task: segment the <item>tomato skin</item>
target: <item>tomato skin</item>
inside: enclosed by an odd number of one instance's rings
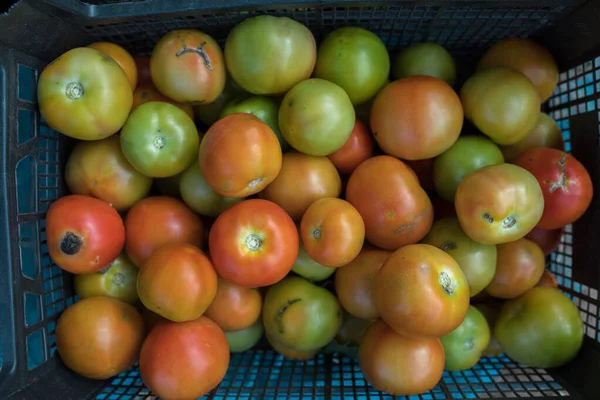
[[[133,56],[137,69],[138,85],[148,84],[152,84],[152,80],[150,72],[150,57],[146,56]]]
[[[391,83],[380,91],[373,104],[370,117],[371,130],[378,144],[385,153],[395,157],[410,160],[428,159],[436,156],[447,150],[459,137],[463,124],[463,109],[459,97],[449,85],[440,79],[427,76],[412,76]]]
[[[350,174],[365,160],[373,156],[375,151],[373,139],[366,125],[356,118],[355,124],[350,136],[343,146],[333,153],[327,156],[341,174]]]
[[[299,350],[295,349],[285,345],[272,338],[269,334],[265,334],[267,340],[275,352],[280,354],[289,359],[300,361],[306,361],[312,359],[321,349]]]
[[[194,105],[194,114],[198,123],[203,125],[207,128],[214,124],[217,120],[221,119],[221,114],[225,107],[231,102],[243,99],[248,97],[251,95],[242,89],[229,77],[228,77],[224,88],[220,95],[214,101],[209,104]]]
[[[298,256],[293,266],[292,271],[298,275],[310,281],[323,281],[332,275],[336,272],[336,268],[327,267],[320,264],[311,258],[306,251],[306,250],[301,240],[299,246],[299,251]]]
[[[99,296],[104,296],[113,298],[134,305],[138,304],[139,298],[136,286],[139,269],[129,260],[123,251],[119,256],[108,265],[102,269],[93,273],[85,274],[78,274],[73,277],[74,291],[79,297],[84,298]]]
[[[484,315],[475,307],[469,305],[469,310],[464,320],[459,327],[447,335],[440,338],[441,343],[444,347],[445,357],[445,369],[449,371],[460,371],[469,369],[479,362],[483,352],[489,346],[491,335],[490,328]]]
[[[291,270],[298,255],[299,241],[297,229],[293,221],[282,208],[272,202],[261,199],[250,199],[237,204],[221,214],[214,223],[209,236],[209,244],[210,252],[215,268],[221,277],[235,284],[245,287],[258,287],[272,285],[284,278]]]
[[[132,111],[139,107],[141,105],[152,101],[165,102],[176,106],[186,113],[193,121],[194,117],[194,111],[192,105],[179,103],[163,95],[156,89],[152,83],[139,84],[134,91],[133,96],[133,100]]]
[[[80,375],[92,379],[106,379],[117,375],[133,366],[136,361],[146,334],[143,320],[135,308],[131,305],[112,298],[99,296],[83,299],[65,310],[58,320],[56,327],[56,344],[57,350],[63,362],[71,369]]]
[[[341,328],[335,338],[336,342],[342,345],[351,346],[358,346],[361,342],[367,328],[376,321],[375,319],[363,320],[365,319],[360,319],[344,311],[344,320]]]
[[[473,304],[473,306],[479,310],[485,317],[489,327],[491,335],[489,344],[482,352],[482,356],[489,357],[495,357],[503,353],[503,350],[493,334],[496,322],[501,308],[505,301],[490,297],[485,302]],[[480,293],[487,293],[486,290]]]
[[[544,209],[542,217],[537,226],[543,229],[556,229],[561,228],[578,220],[585,212],[591,203],[593,195],[593,185],[589,174],[583,165],[571,155],[559,150],[547,148],[535,148],[522,153],[514,162],[534,175],[542,190],[544,198]]]
[[[558,283],[556,277],[550,270],[546,269],[545,269],[540,279],[536,284],[536,286],[544,286],[552,288],[558,288]]]
[[[392,67],[392,76],[395,81],[409,76],[424,75],[442,79],[451,86],[454,86],[456,75],[456,66],[453,58],[445,48],[435,43],[431,43],[424,42],[410,46],[398,54],[394,60]]]
[[[378,390],[393,396],[405,396],[422,394],[434,388],[442,377],[444,366],[444,350],[439,338],[410,338],[397,333],[381,320],[377,320],[367,328],[359,347],[359,365],[365,376],[366,380]]]
[[[425,244],[417,244],[403,247],[393,253],[386,261],[377,274],[375,288],[375,300],[381,319],[397,332],[412,337],[440,337],[451,332],[459,326],[467,313],[469,305],[469,288],[466,278],[457,263],[452,257],[436,247]]]
[[[365,225],[366,239],[374,245],[386,250],[395,250],[405,245],[416,243],[423,238],[431,227],[433,215],[431,202],[425,192],[420,186],[415,174],[401,161],[389,156],[375,156],[365,161],[355,169],[349,179],[346,190],[346,200],[358,210],[364,221]]]
[[[226,82],[226,69],[222,50],[217,42],[210,36],[198,30],[190,29],[173,30],[162,37],[155,46],[151,57],[150,64],[151,77],[154,84],[159,91],[166,96],[180,103],[204,104],[213,102],[223,90]]]
[[[142,380],[156,396],[166,399],[195,399],[203,396],[217,386],[225,376],[230,360],[230,355],[226,337],[222,330],[210,319],[203,316],[195,320],[181,323],[169,322],[156,326],[149,334],[142,347],[139,364]]]
[[[140,200],[146,197],[150,190],[153,180],[139,172],[128,162],[121,149],[120,138],[116,135],[104,139],[95,141],[77,142],[70,154],[65,169],[65,181],[71,193],[95,197],[108,203],[118,211],[123,211],[127,210]]]
[[[132,90],[136,88],[138,81],[138,73],[135,61],[129,52],[122,47],[114,43],[108,42],[94,42],[86,47],[95,49],[109,56],[118,63],[125,73],[131,86]]]
[[[236,331],[224,331],[228,344],[231,353],[242,353],[249,350],[259,342],[264,333],[264,327],[260,317],[254,324],[244,329]]]
[[[317,50],[314,36],[308,28],[299,22],[286,17],[277,17],[269,15],[261,15],[246,19],[231,30],[227,38],[225,46],[225,58],[228,70],[234,81],[247,91],[256,95],[274,95],[286,93],[297,83],[309,78],[313,71],[316,61]]]
[[[203,242],[203,224],[200,218],[195,214],[182,202],[173,198],[162,196],[153,196],[145,199],[136,204],[128,213],[125,218],[126,236],[125,249],[129,258],[137,267],[142,267],[155,250],[166,244],[177,242],[187,243],[200,248]]]
[[[533,229],[539,222],[544,209],[544,197],[541,189],[534,176],[523,168],[510,164],[498,164],[485,167],[472,173],[462,180],[457,189],[455,197],[455,207],[460,224],[465,233],[474,241],[484,244],[500,244],[514,241],[523,237]]]
[[[46,215],[46,238],[50,257],[60,268],[75,274],[84,274],[98,271],[117,258],[123,248],[125,237],[125,231],[123,221],[115,209],[101,200],[86,196],[78,195],[67,195],[52,203]]]
[[[564,140],[562,136],[562,131],[554,119],[545,113],[541,112],[534,128],[521,140],[511,145],[505,146],[499,146],[507,162],[512,162],[522,153],[532,148],[543,147],[548,147],[560,150],[564,150]]]
[[[217,286],[216,295],[204,315],[211,319],[225,331],[236,331],[246,329],[255,323],[260,317],[262,309],[262,297],[257,289],[241,287],[219,277]]]
[[[557,249],[562,237],[563,232],[562,228],[550,230],[543,229],[538,227],[534,227],[525,237],[528,239],[536,243],[542,250],[547,257],[549,255]]]
[[[201,142],[198,160],[201,171],[208,184],[219,194],[225,197],[232,197],[237,198],[250,196],[259,192],[276,178],[282,167],[282,151],[277,137],[269,126],[253,115],[245,113],[234,113],[218,121],[209,128]]]
[[[132,105],[133,95],[130,84],[124,71],[111,57],[95,49],[82,47],[69,50],[46,66],[39,77],[37,94],[41,115],[51,128],[67,136],[82,140],[100,140],[112,135],[120,129],[127,119]]]

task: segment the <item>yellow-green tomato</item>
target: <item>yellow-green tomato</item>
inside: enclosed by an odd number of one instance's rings
[[[453,58],[445,48],[435,43],[425,42],[413,45],[401,51],[393,61],[392,70],[392,76],[395,81],[409,76],[422,75],[435,77],[443,80],[452,86],[455,82],[456,76],[456,66]]]
[[[224,331],[229,347],[231,353],[241,353],[251,349],[251,348],[255,346],[262,337],[264,333],[264,327],[261,319],[258,319],[254,324],[244,329],[237,331]]]
[[[500,147],[501,150],[507,162],[512,162],[522,153],[530,149],[540,147],[548,147],[564,151],[564,142],[561,130],[555,120],[551,118],[548,114],[541,112],[538,120],[533,130],[524,138],[514,144]]]
[[[469,309],[465,318],[459,327],[449,334],[441,337],[440,340],[444,348],[445,358],[445,369],[449,371],[460,371],[469,369],[479,362],[483,352],[487,347],[490,342],[491,333],[490,328],[484,315],[475,307],[469,305]]]
[[[301,276],[311,281],[321,281],[326,279],[332,275],[337,269],[324,266],[311,259],[304,246],[301,242],[297,259],[293,266],[292,271]]]

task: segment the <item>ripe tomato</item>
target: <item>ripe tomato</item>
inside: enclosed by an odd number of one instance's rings
[[[456,69],[454,59],[445,48],[435,43],[431,43],[423,42],[410,46],[398,54],[394,60],[392,66],[392,77],[395,80],[417,75],[424,75],[438,78],[453,86],[455,82],[456,74]]]
[[[256,289],[239,286],[219,277],[216,294],[212,302],[204,314],[216,323],[225,331],[236,331],[248,328],[256,322],[260,317],[262,309],[262,297],[258,290]]]
[[[274,180],[281,170],[282,162],[282,152],[277,137],[269,126],[253,115],[245,113],[236,113],[223,118],[212,125],[205,135],[200,146],[199,156],[199,163],[203,176],[211,187],[219,194],[226,197],[245,197],[257,193]]]
[[[326,156],[333,153],[342,147],[350,137],[355,121],[355,111],[348,95],[342,88],[334,83],[321,79],[313,78],[301,82],[296,85],[285,95],[279,110],[279,124],[283,137],[295,149],[306,154],[316,156]]]
[[[536,88],[538,92],[542,102],[546,102],[551,96],[558,82],[559,74],[558,67],[551,53],[539,44],[530,39],[516,37],[503,40],[495,44],[484,54],[479,62],[478,68],[479,70],[492,67],[502,66],[512,68],[525,75],[533,84]]]
[[[264,333],[264,327],[260,317],[254,324],[244,329],[236,331],[224,332],[227,339],[229,349],[231,353],[242,353],[251,349],[260,341]]]
[[[382,319],[394,330],[407,336],[438,337],[448,334],[458,327],[464,319],[469,307],[469,288],[466,278],[457,263],[452,257],[436,247],[425,244],[417,244],[403,247],[393,253],[386,261],[377,274],[375,286],[375,300]]]
[[[154,47],[150,62],[151,77],[154,84],[161,93],[177,102],[199,104],[210,103],[215,101],[224,88],[226,79],[226,69],[222,50],[217,42],[210,36],[198,30],[188,29],[172,31],[163,36]]]
[[[343,318],[342,309],[336,297],[326,289],[315,285],[300,277],[289,276],[269,288],[265,297],[262,316],[267,336],[286,347],[302,351],[320,349],[329,343],[338,332],[342,324]]]
[[[424,237],[431,227],[433,218],[432,205],[426,193],[420,186],[415,174],[401,161],[389,156],[376,156],[367,160],[357,167],[350,177],[346,189],[346,199],[357,209],[364,220],[367,240],[377,247],[388,250],[395,250],[405,245],[416,243]]]
[[[542,217],[537,226],[544,229],[556,229],[561,228],[576,221],[583,215],[590,205],[593,194],[593,185],[589,174],[583,165],[571,155],[559,150],[547,148],[535,148],[522,153],[514,162],[534,175],[542,190],[544,199],[544,208]]]
[[[222,330],[212,321],[204,316],[192,321],[181,323],[175,323],[171,322],[158,325],[149,334],[142,347],[139,362],[141,378],[151,391],[158,397],[168,399],[194,399],[202,397],[217,386],[225,376],[229,363],[230,355],[226,338]]]
[[[106,379],[117,375],[129,369],[136,361],[146,334],[143,319],[135,308],[131,305],[112,298],[99,296],[83,299],[65,310],[58,320],[56,327],[56,344],[57,350],[63,362],[71,369],[83,377],[94,379]]]
[[[279,17],[268,15],[261,15],[246,19],[231,30],[225,44],[225,57],[228,70],[235,82],[248,92],[258,95],[274,95],[286,93],[297,83],[309,78],[313,71],[316,60],[316,43],[314,37],[308,28],[299,22],[286,17]]]
[[[111,57],[97,50],[88,48],[75,48],[66,52],[45,67],[39,77],[37,95],[41,115],[51,128],[69,137],[84,140],[97,140],[105,138],[119,131],[127,119],[132,105],[133,96],[130,84],[124,71]]]
[[[108,42],[95,42],[86,46],[95,49],[109,56],[118,63],[125,73],[131,86],[132,90],[136,88],[138,81],[138,73],[136,64],[134,59],[129,52],[122,47],[114,43]]]
[[[471,297],[475,296],[483,290],[492,280],[496,272],[497,252],[496,246],[482,244],[474,241],[467,236],[462,229],[457,218],[449,217],[434,222],[431,229],[425,238],[420,242],[432,245],[441,249],[453,257],[463,272],[467,280]]]
[[[210,232],[209,241],[210,254],[216,269],[220,276],[235,284],[246,287],[258,287],[272,285],[284,278],[291,270],[298,255],[299,241],[297,229],[292,219],[287,215],[283,209],[272,202],[260,199],[250,199],[235,205],[220,215],[216,220]]]
[[[95,198],[79,195],[68,195],[57,200],[50,207],[46,216],[46,238],[50,257],[60,268],[75,274],[84,274],[98,271],[117,258],[123,247],[125,239],[125,233],[123,221],[117,211],[108,204]]]
[[[433,178],[434,166],[434,162],[436,158],[428,158],[430,159],[414,160],[402,160],[414,173],[419,181],[422,188],[427,191],[431,191],[435,190]]]
[[[128,161],[140,172],[147,176],[154,177],[167,177],[175,175],[183,171],[193,163],[197,155],[200,140],[194,122],[186,113],[176,106],[163,102],[150,102],[141,105],[133,111],[121,131],[120,137],[122,150]]]
[[[146,56],[135,56],[134,59],[136,65],[138,81],[138,85],[147,84],[152,84],[152,80],[150,72],[150,57]]]
[[[540,279],[537,283],[536,286],[544,286],[552,288],[558,288],[558,283],[556,277],[552,272],[547,269],[545,269]]]
[[[139,298],[136,286],[139,269],[130,261],[124,252],[113,261],[105,267],[95,272],[86,274],[78,274],[73,277],[73,282],[75,294],[82,298],[98,296],[104,296],[109,297],[134,305],[138,304]]]
[[[348,94],[352,103],[356,105],[364,103],[374,97],[387,81],[390,70],[390,59],[385,45],[377,35],[365,29],[359,27],[347,26],[335,30],[327,35],[318,48],[317,59],[314,73],[314,77],[324,79],[335,83],[344,89]]]
[[[542,250],[547,257],[549,255],[556,250],[560,242],[563,232],[563,228],[548,230],[537,227],[534,227],[525,237],[530,240],[531,240],[537,244]]]
[[[579,310],[572,301],[559,290],[546,287],[535,287],[520,297],[506,302],[502,308],[495,326],[494,334],[507,356],[518,362],[534,368],[553,368],[561,366],[572,360],[577,354],[583,342],[585,327],[581,319]]]
[[[384,152],[395,157],[410,160],[426,159],[434,157],[446,151],[459,137],[463,123],[463,110],[459,97],[449,85],[440,79],[427,76],[412,76],[391,83],[380,91],[373,104],[370,119],[370,126],[376,141]]]
[[[460,98],[463,104],[465,117],[469,120],[483,133],[499,145],[510,145],[518,142],[527,136],[535,126],[539,118],[541,102],[536,89],[526,76],[510,68],[504,67],[497,67],[479,71],[470,77],[463,85],[460,92]]]
[[[332,162],[325,156],[312,156],[294,152],[290,152],[283,155],[281,170],[275,179],[258,195],[262,198],[272,201],[281,207],[295,220],[300,220],[305,212],[311,204],[320,199],[330,197],[339,197],[342,189],[340,176]]]
[[[128,213],[125,218],[126,236],[125,250],[133,263],[141,268],[154,251],[165,244],[177,242],[187,243],[200,248],[203,242],[203,224],[200,218],[180,201],[170,197],[157,196],[147,198],[137,203]]]
[[[65,167],[65,181],[71,193],[95,197],[108,203],[118,211],[126,211],[137,202],[147,196],[150,190],[153,180],[139,172],[126,160],[121,148],[120,139],[116,134],[105,139],[94,141],[81,141],[76,143],[69,157]]]
[[[197,319],[204,313],[215,297],[217,289],[217,275],[208,257],[196,247],[185,243],[169,243],[155,250],[142,267],[138,277],[137,286],[140,299],[146,308],[165,318],[175,322],[183,322]]]
[[[358,318],[366,320],[374,319],[379,317],[379,312],[375,303],[375,286],[377,273],[392,253],[388,251],[376,249],[363,249],[357,257],[351,262],[337,269],[335,276],[335,292],[343,308],[350,314]]]
[[[496,357],[504,352],[493,334],[496,322],[501,308],[504,303],[504,301],[490,297],[489,299],[482,303],[477,303],[473,305],[476,308],[484,315],[489,326],[491,335],[489,344],[482,352],[482,356],[489,357]],[[484,291],[480,293],[488,293]]]
[[[487,138],[479,136],[465,136],[460,138],[446,151],[437,157],[434,162],[434,171],[433,176],[436,192],[444,199],[453,203],[454,201],[456,190],[463,178],[473,172],[486,166],[505,163],[503,156],[497,145]]]
[[[141,105],[153,101],[164,102],[169,103],[176,106],[186,113],[190,118],[194,119],[194,114],[193,107],[188,104],[179,103],[167,97],[162,94],[154,87],[152,83],[147,83],[145,84],[140,84],[135,90],[133,94],[133,100],[132,111],[139,107]]]
[[[541,112],[537,122],[532,131],[527,134],[527,136],[514,144],[506,146],[499,146],[507,162],[512,162],[522,153],[532,148],[543,147],[547,147],[560,150],[564,150],[564,142],[561,130],[555,120],[545,113]]]
[[[365,235],[365,227],[361,215],[351,204],[344,200],[336,198],[325,198],[314,202],[307,210],[301,219],[300,232],[302,241],[307,252],[312,259],[325,266],[336,268],[347,264],[356,258],[363,246]]]
[[[295,349],[285,345],[275,340],[267,333],[266,336],[268,343],[270,344],[274,351],[280,354],[286,358],[299,361],[306,361],[312,359],[321,349],[299,350]]]
[[[300,240],[298,256],[292,269],[293,272],[302,277],[313,282],[325,280],[326,279],[335,273],[336,269],[324,266],[313,260],[307,253],[302,241]]]
[[[534,176],[523,168],[510,164],[500,164],[485,167],[472,173],[462,180],[457,189],[455,197],[455,207],[460,224],[465,233],[474,241],[484,244],[497,244],[510,242],[522,238],[536,226],[540,219],[544,210],[544,199],[541,189]]]
[[[354,127],[349,138],[342,147],[328,156],[328,157],[341,174],[351,174],[358,165],[367,159],[373,156],[375,151],[374,147],[373,138],[368,130],[367,126],[356,118]]]
[[[486,289],[489,294],[498,298],[509,299],[517,297],[528,291],[535,286],[542,276],[545,266],[545,260],[544,255],[538,245],[527,239],[523,238],[516,241],[497,245],[498,253],[496,273],[493,279]]]
[[[405,396],[422,394],[434,388],[441,379],[444,368],[444,350],[439,338],[409,338],[398,333],[393,330],[381,320],[377,320],[367,328],[359,347],[359,365],[364,374],[367,381],[377,389],[393,396]]]

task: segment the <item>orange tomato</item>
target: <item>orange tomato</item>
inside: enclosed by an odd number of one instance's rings
[[[108,42],[95,42],[87,46],[88,47],[95,49],[109,56],[119,64],[126,74],[132,89],[136,88],[138,81],[138,72],[136,62],[129,52],[122,47],[114,43]]]
[[[354,127],[349,138],[343,146],[333,153],[327,156],[338,170],[342,174],[349,174],[365,160],[373,156],[375,150],[372,136],[364,123],[356,119]]]
[[[192,105],[179,103],[163,95],[150,83],[138,85],[133,94],[133,103],[131,111],[135,110],[138,107],[143,104],[148,102],[155,101],[166,102],[175,105],[188,114],[190,118],[194,119],[194,113]]]
[[[262,309],[262,297],[260,293],[257,289],[243,287],[232,283],[220,277],[219,276],[216,294],[211,304],[206,311],[204,315],[210,318],[225,331],[237,331],[245,329],[254,324],[260,317]]]

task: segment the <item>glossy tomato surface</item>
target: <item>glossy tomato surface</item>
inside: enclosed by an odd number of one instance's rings
[[[262,308],[262,297],[260,293],[257,289],[239,286],[219,277],[216,294],[212,302],[204,314],[211,319],[225,331],[236,331],[246,329],[260,319]]]
[[[328,156],[338,170],[342,174],[350,174],[365,160],[373,156],[375,151],[373,138],[366,125],[356,118],[355,124],[350,136],[344,145],[336,151]]]
[[[229,349],[231,353],[242,353],[251,349],[258,343],[263,336],[264,332],[264,327],[261,319],[259,318],[254,324],[244,329],[236,331],[224,331],[228,343]]]
[[[556,121],[546,113],[540,112],[538,120],[534,128],[521,140],[511,145],[505,146],[499,146],[507,162],[511,162],[522,153],[530,149],[540,147],[547,147],[560,150],[564,150],[564,142],[561,130]]]
[[[148,102],[155,101],[164,102],[169,103],[176,106],[186,113],[190,118],[194,119],[194,111],[192,105],[177,102],[160,93],[152,83],[148,83],[144,84],[141,84],[135,89],[133,94],[134,98],[133,102],[132,111],[139,107],[139,106]]]
[[[552,288],[558,288],[558,284],[556,276],[550,270],[546,269],[545,269],[540,279],[537,283],[536,286],[544,286]]]
[[[408,47],[399,53],[395,58],[392,65],[392,77],[396,80],[410,76],[421,75],[429,76],[441,79],[453,87],[456,77],[456,66],[453,58],[445,48],[435,43],[429,42],[423,42]]]
[[[114,43],[108,42],[95,42],[88,45],[87,47],[97,50],[111,57],[124,71],[130,83],[132,90],[136,88],[138,81],[138,73],[137,66],[134,59],[129,52],[122,47]]]
[[[300,242],[298,256],[293,266],[292,271],[298,275],[310,281],[321,281],[326,279],[336,272],[336,268],[327,267],[317,262],[310,257],[301,241]]]
[[[299,350],[293,348],[285,345],[275,339],[267,333],[265,335],[269,344],[270,344],[274,351],[282,355],[288,359],[300,361],[306,361],[314,358],[318,354],[321,349]]]

